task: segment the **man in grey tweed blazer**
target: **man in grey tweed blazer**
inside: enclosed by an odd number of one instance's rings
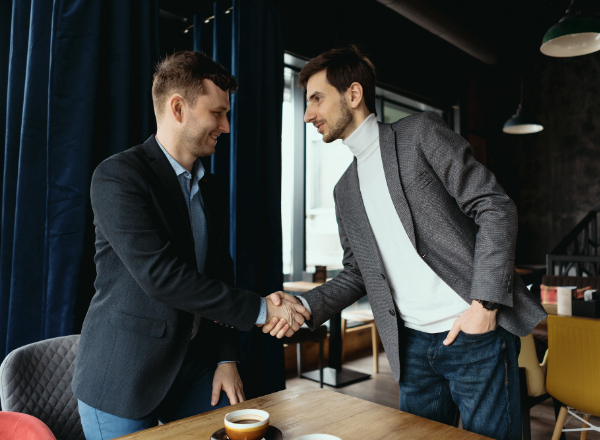
[[[517,226],[517,210],[489,170],[475,160],[470,145],[461,137],[450,130],[440,116],[432,112],[419,113],[392,124],[377,123],[375,119],[375,72],[372,63],[354,47],[327,52],[311,60],[301,71],[299,82],[307,92],[306,122],[316,125],[326,142],[342,139],[355,155],[353,162],[336,185],[334,195],[340,238],[344,252],[342,272],[327,283],[302,295],[302,300],[313,315],[308,325],[313,329],[367,294],[395,378],[400,384],[400,409],[448,424],[452,424],[458,405],[465,430],[504,440],[521,438],[518,356],[520,348],[519,336],[527,335],[547,315],[513,269]],[[276,334],[282,324],[269,323],[263,330]]]

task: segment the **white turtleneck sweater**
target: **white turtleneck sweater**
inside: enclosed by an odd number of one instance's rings
[[[427,333],[436,333],[450,330],[454,322],[470,306],[445,283],[420,257],[410,241],[392,202],[384,172],[379,141],[379,130],[375,115],[371,114],[343,143],[347,146],[357,159],[357,168],[361,193],[365,209],[381,255],[389,284],[395,303],[406,326]]]

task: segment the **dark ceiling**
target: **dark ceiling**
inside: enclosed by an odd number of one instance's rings
[[[570,4],[570,0],[504,0],[500,1],[462,0],[425,0],[430,4],[443,11],[456,21],[480,37],[498,50],[501,56],[527,55],[531,50],[538,51],[545,32],[562,18]],[[600,0],[578,0],[575,5],[588,14],[598,15],[600,11]]]
[[[527,82],[526,66],[545,57],[538,51],[545,32],[560,20],[569,6],[571,0],[417,0],[436,8],[451,21],[460,25],[498,53],[498,62],[490,67],[437,36],[431,33],[375,0],[277,0],[282,20],[286,50],[308,59],[334,47],[356,43],[378,68],[378,83],[388,89],[433,105],[451,106],[458,100],[464,100],[467,79],[478,70],[486,78],[496,77],[511,83],[511,88],[516,90],[510,100],[518,103],[520,78],[524,75]],[[189,19],[184,23],[161,19],[161,54],[193,48],[192,35],[181,33],[191,23],[194,12],[205,18],[213,15],[213,0],[159,0],[160,8]],[[576,5],[591,15],[600,16],[600,0],[576,0]],[[212,25],[202,25],[203,50],[210,56],[212,44]],[[219,7],[226,8],[232,3],[226,0],[219,3]]]
[[[562,18],[571,0],[504,0],[500,1],[478,0],[419,0],[429,4],[441,11],[451,20],[460,24],[498,51],[501,58],[520,58],[538,50],[545,32]],[[374,0],[351,1],[345,0],[326,0],[297,2],[288,0],[279,0],[283,17],[296,17],[300,20],[315,20],[315,26],[339,26],[339,17],[356,15],[369,17],[369,8],[381,12],[383,7]],[[209,0],[159,0],[160,8],[189,19],[197,12],[202,17],[213,16],[213,2]],[[600,0],[576,0],[576,6],[591,15],[600,16]],[[232,1],[221,1],[222,6],[229,6]],[[183,43],[187,41],[191,42],[191,37],[178,39]],[[391,14],[398,14],[385,8]]]

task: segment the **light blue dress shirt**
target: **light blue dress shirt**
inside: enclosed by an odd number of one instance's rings
[[[168,153],[157,139],[156,140],[159,146],[165,155],[175,172],[180,185],[188,208],[194,241],[197,264],[197,268],[199,272],[203,273],[205,269],[206,258],[208,249],[208,240],[206,220],[204,212],[204,205],[199,185],[200,181],[205,174],[205,170],[199,158],[195,161],[191,174]],[[256,324],[264,324],[266,321],[267,309],[265,298],[261,298],[261,305],[259,314]],[[193,336],[197,333],[199,320],[197,316],[194,322]]]

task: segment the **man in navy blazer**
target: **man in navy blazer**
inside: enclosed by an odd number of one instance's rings
[[[246,330],[274,319],[284,319],[288,324],[277,336],[290,335],[310,316],[302,306],[286,301],[281,308],[252,292],[236,288],[228,241],[227,197],[216,177],[204,170],[199,158],[213,154],[220,134],[228,132],[229,93],[237,90],[237,81],[225,69],[203,54],[195,52],[178,52],[160,62],[154,77],[152,93],[158,129],[146,142],[109,158],[99,165],[92,178],[91,199],[96,230],[96,290],[83,325],[73,383],[86,438],[107,440],[154,426],[159,419],[164,423],[243,401],[244,394],[236,363],[240,358],[236,329]]]

